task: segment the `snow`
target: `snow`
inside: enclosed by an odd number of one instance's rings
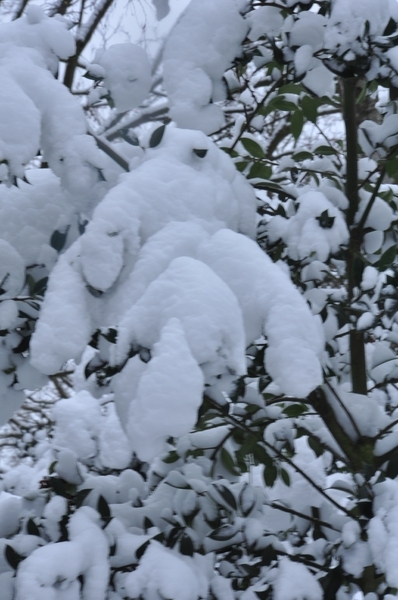
[[[380,197],[377,197],[373,203],[366,221],[365,226],[381,232],[387,230],[390,226],[394,218],[394,213],[391,207]],[[362,196],[356,217],[356,221],[359,222],[370,200],[371,194],[366,193],[364,192]]]
[[[170,436],[177,437],[189,432],[197,421],[197,412],[202,401],[203,375],[197,363],[193,358],[186,340],[181,322],[176,319],[170,319],[162,329],[159,341],[154,345],[152,358],[142,376],[139,382],[136,396],[130,405],[127,424],[126,428],[133,448],[140,459],[148,462],[165,449],[165,442]]]
[[[0,330],[11,329],[15,325],[18,318],[18,308],[16,302],[12,300],[3,300],[0,304]]]
[[[313,61],[313,49],[311,45],[306,44],[297,49],[294,58],[294,63],[297,76],[299,76],[307,72],[310,68]]]
[[[359,435],[370,437],[376,436],[379,431],[389,424],[389,419],[375,399],[369,396],[354,393],[347,390],[340,386],[326,390],[327,399],[333,410],[337,419],[345,431],[353,440],[357,440]]]
[[[309,44],[315,52],[323,47],[324,35],[324,28],[328,20],[323,16],[317,13],[309,11],[302,11],[298,16],[291,29],[289,38],[290,46],[295,47],[301,47]]]
[[[398,582],[398,575],[395,567],[398,556],[398,545],[397,541],[398,525],[398,516],[397,501],[398,485],[396,481],[386,480],[385,482],[377,484],[375,488],[374,512],[375,516],[370,523],[369,528],[369,542],[376,565],[385,573],[387,583],[392,586],[397,586]]]
[[[321,600],[323,597],[323,589],[315,578],[306,566],[297,562],[292,561],[286,557],[282,557],[279,561],[277,579],[273,582],[274,594],[274,600]]]
[[[131,449],[126,435],[125,434],[113,403],[107,404],[107,413],[101,420],[101,425],[99,433],[99,458],[103,466],[112,469],[126,469],[131,462]]]
[[[230,67],[233,59],[241,53],[240,45],[247,32],[247,26],[235,1],[219,0],[215,3],[211,0],[192,0],[174,27],[166,42],[163,55],[164,83],[170,102],[170,114],[179,127],[201,130],[208,134],[215,132],[223,126],[224,118],[221,108],[212,103],[226,98],[221,79],[225,71]]]
[[[59,496],[53,496],[45,506],[43,512],[43,522],[45,530],[51,541],[58,541],[61,535],[60,527],[59,525],[64,515],[66,515],[68,511],[68,504],[66,498]]]
[[[94,66],[98,65],[103,69],[104,75],[104,85],[109,91],[118,112],[123,112],[138,107],[146,98],[150,90],[151,84],[151,70],[149,60],[145,50],[136,44],[126,43],[112,45],[108,49],[97,51],[94,61]]]
[[[199,256],[229,285],[238,299],[242,310],[246,333],[246,343],[260,337],[263,329],[269,340],[265,358],[266,368],[284,393],[304,397],[321,382],[321,369],[318,356],[323,344],[322,335],[316,320],[309,312],[308,307],[287,276],[254,244],[250,240],[227,230],[220,230],[209,242],[204,244]]]
[[[6,417],[25,397],[21,389],[60,369],[72,359],[81,362],[77,387],[84,388],[83,373],[88,361],[109,363],[119,371],[101,390],[93,373],[86,385],[100,400],[83,389],[55,405],[50,456],[34,470],[22,465],[3,477],[0,499],[0,536],[13,536],[12,547],[26,555],[15,576],[16,600],[119,600],[126,598],[197,600],[213,594],[217,600],[254,600],[263,583],[276,600],[316,600],[324,596],[316,576],[293,556],[311,555],[321,564],[330,550],[333,562],[357,579],[372,560],[391,587],[397,587],[397,481],[375,484],[374,513],[365,542],[357,524],[323,497],[294,468],[294,464],[349,512],[361,481],[342,474],[331,476],[333,456],[343,453],[320,417],[281,418],[282,401],[268,405],[257,389],[235,405],[227,401],[237,379],[246,373],[246,345],[266,342],[265,369],[273,381],[265,391],[301,399],[323,383],[323,366],[347,380],[346,347],[348,326],[341,328],[333,303],[346,300],[342,289],[327,288],[326,277],[342,274],[341,246],[349,240],[344,214],[349,202],[338,186],[340,166],[327,156],[306,162],[302,167],[320,171],[317,187],[292,187],[299,200],[289,203],[289,218],[273,217],[268,227],[269,241],[286,243],[285,255],[276,265],[256,243],[256,199],[253,190],[228,157],[200,131],[212,132],[225,123],[220,103],[226,98],[221,77],[240,51],[246,32],[261,53],[262,36],[280,36],[284,59],[316,96],[334,93],[333,75],[321,64],[322,47],[339,39],[354,58],[363,51],[354,36],[363,31],[365,14],[376,7],[370,35],[381,35],[394,4],[363,1],[363,13],[352,0],[334,0],[332,20],[302,7],[310,3],[287,0],[284,4],[295,8],[288,17],[278,7],[261,7],[242,17],[245,2],[193,0],[173,30],[164,50],[165,84],[176,126],[167,126],[156,148],[150,125],[130,162],[130,171],[111,183],[100,181],[108,164],[86,131],[86,119],[78,103],[53,76],[62,60],[74,54],[74,42],[63,20],[49,19],[38,6],[29,6],[25,18],[0,27],[0,99],[5,117],[0,125],[0,167],[4,184],[24,175],[26,165],[41,148],[55,176],[40,168],[16,189],[0,185],[0,286],[0,328],[15,328],[0,344],[2,416]],[[230,423],[254,403],[260,408],[256,416],[267,420],[262,439],[273,448],[295,447],[290,466],[285,464],[292,486],[278,478],[264,501],[264,489],[229,477],[219,460],[219,444],[228,437],[225,447],[233,456],[239,445]],[[119,44],[97,54],[91,71],[102,77],[119,113],[142,104],[152,84],[146,54],[131,44]],[[390,425],[388,394],[376,391],[365,396],[352,393],[347,383],[334,383],[326,395],[340,425],[354,443],[362,436],[373,438]],[[18,295],[26,292],[26,269],[33,264],[43,278],[50,272],[49,285],[31,345],[31,361],[12,352],[22,320]],[[258,580],[245,591],[233,589],[230,563],[216,554],[232,543],[257,552],[271,544],[281,552],[276,565],[262,565]],[[386,338],[381,325],[367,348],[369,374],[376,386],[397,368],[397,358],[390,344],[397,337],[394,325]],[[366,250],[373,253],[392,244],[388,231],[396,217],[388,202],[377,198],[366,223]],[[368,153],[384,157],[398,137],[397,115],[389,115],[381,126],[365,123],[361,132]],[[376,267],[366,266],[360,287],[363,303],[356,328],[370,328],[378,314],[373,304],[383,284]],[[51,461],[54,473],[81,491],[90,490],[80,509],[47,489],[37,490]],[[212,417],[207,429],[193,433],[205,391],[209,398],[222,398],[230,420]],[[151,538],[161,533],[170,545],[174,527],[182,527],[203,554],[183,555],[179,540],[173,549]],[[325,532],[326,539],[299,541],[309,534],[311,506],[336,529]],[[209,535],[218,516],[234,533],[233,541],[212,539]],[[311,434],[332,449],[317,457],[300,427],[300,419]],[[377,455],[394,447],[398,433],[393,427],[374,447]],[[304,270],[291,273],[303,282],[304,293],[293,285],[285,258],[301,262]],[[60,254],[49,244],[53,231],[68,231],[67,242]],[[106,524],[96,509],[101,495],[109,505],[112,520]],[[43,531],[42,538],[24,533],[31,514]],[[321,318],[326,314],[325,335],[337,355],[325,358]],[[301,518],[263,504],[274,501],[301,511]],[[169,11],[167,0],[154,0],[159,19]],[[362,189],[358,221],[372,196]],[[368,158],[360,163],[361,176],[367,177],[374,163]],[[225,486],[239,503],[235,512],[220,487]],[[7,599],[14,596],[9,579],[1,577]],[[68,515],[69,540],[59,542]],[[98,348],[85,351],[94,333],[98,339]],[[245,117],[235,123],[234,135],[238,133]],[[115,590],[108,592],[110,569]],[[388,58],[395,64],[396,51],[389,51]],[[84,234],[77,226],[88,218]],[[149,542],[141,558],[136,551]],[[249,93],[239,98],[249,106]],[[10,568],[3,557],[0,570]],[[106,340],[109,327],[116,336]]]
[[[378,270],[374,267],[370,266],[366,266],[364,270],[362,275],[361,288],[365,291],[373,289],[376,285],[378,280],[379,274]]]
[[[61,256],[52,273],[49,283],[40,319],[31,342],[31,364],[43,373],[50,374],[60,370],[64,362],[73,357],[79,359],[90,339],[90,317],[87,307],[85,286],[74,265],[76,248],[72,247],[70,251]],[[58,301],[62,297],[62,304]]]
[[[262,36],[266,34],[270,36],[277,36],[282,28],[283,20],[280,9],[270,6],[263,6],[249,12],[246,16],[246,20],[250,26],[250,30],[248,36],[250,40],[257,41]]]
[[[54,407],[53,413],[53,417],[56,423],[54,434],[54,447],[70,449],[83,461],[95,456],[97,451],[97,442],[96,440],[101,420],[101,414],[98,401],[85,391],[81,391],[73,397],[59,400]]]
[[[17,592],[16,596],[17,600],[54,600],[57,596],[57,586],[68,593],[68,599],[77,600],[80,596],[80,584],[78,580],[79,575],[84,575],[84,583],[82,591],[82,600],[104,600],[106,596],[109,570],[108,557],[108,544],[98,524],[99,514],[90,507],[80,507],[72,516],[68,525],[70,541],[47,545],[37,549],[20,564],[16,588]]]
[[[317,96],[321,97],[327,95],[325,96],[333,97],[335,90],[335,80],[332,73],[316,60],[311,64],[316,65],[312,69],[308,71],[302,82],[305,87]]]
[[[152,541],[149,546],[135,571],[126,575],[123,581],[122,591],[130,597],[138,597],[143,594],[149,598],[179,598],[179,600],[195,600],[199,597],[206,597],[208,593],[208,585],[202,569],[206,559],[197,555],[192,558],[178,554],[174,551],[163,546],[157,542]]]
[[[274,217],[268,227],[271,242],[281,238],[288,246],[289,255],[297,261],[311,256],[317,260],[324,262],[331,253],[338,251],[339,247],[348,240],[348,230],[340,210],[331,203],[322,192],[314,190],[305,192],[298,198],[299,206],[296,214],[289,219],[279,216]],[[326,222],[322,228],[322,216],[323,212],[331,222]]]
[[[0,491],[0,538],[10,537],[18,531],[19,527],[19,522],[21,514],[22,504],[22,499],[5,491]]]
[[[73,221],[73,211],[64,192],[60,188],[58,179],[47,169],[32,169],[27,172],[28,184],[20,182],[18,187],[7,188],[5,185],[0,187],[0,233],[1,239],[11,244],[23,259],[25,267],[32,264],[44,264],[47,269],[52,268],[57,258],[57,253],[49,244],[52,233],[63,223],[67,225]]]
[[[22,290],[25,278],[25,271],[23,259],[13,246],[10,245],[6,240],[0,239],[0,255],[1,259],[0,266],[0,286],[2,289],[2,298],[12,298],[18,295]]]
[[[359,2],[356,0],[333,0],[331,16],[326,32],[325,39],[327,47],[335,49],[338,48],[339,55],[343,55],[349,50],[357,54],[364,54],[365,50],[360,41],[361,37],[364,34],[365,22],[368,22],[370,36],[381,36],[385,29],[392,14],[397,15],[397,10],[394,2],[387,0],[362,0]]]
[[[380,249],[383,243],[384,239],[383,232],[381,231],[372,231],[365,234],[364,239],[364,243],[366,252],[370,254],[374,254],[378,250]]]
[[[39,148],[52,169],[61,179],[62,185],[76,194],[87,192],[98,182],[97,172],[92,173],[92,166],[97,167],[103,166],[100,154],[93,140],[86,136],[86,124],[83,111],[78,102],[53,75],[58,69],[58,58],[66,59],[75,53],[75,43],[63,19],[49,18],[43,14],[40,7],[30,6],[26,18],[0,25],[0,73],[3,84],[0,96],[3,117],[0,127],[0,161],[7,161],[8,178],[12,175],[23,178],[25,165],[35,157]],[[70,170],[74,168],[76,172],[72,178]]]
[[[71,484],[78,485],[82,483],[83,479],[82,475],[79,470],[77,462],[77,455],[72,450],[68,449],[62,449],[56,453],[56,457],[55,472],[64,480]]]
[[[120,332],[116,347],[116,359],[118,363],[126,357],[130,347],[135,343],[145,348],[151,348],[159,337],[161,331],[170,318],[177,318],[181,321],[191,352],[199,364],[208,364],[212,374],[221,374],[227,370],[235,374],[241,374],[245,371],[244,352],[244,333],[240,309],[236,299],[229,287],[207,266],[200,261],[187,257],[180,257],[173,260],[165,271],[149,286],[144,294],[120,322]]]

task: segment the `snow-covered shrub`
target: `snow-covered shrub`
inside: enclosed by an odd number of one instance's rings
[[[393,0],[222,1],[192,0],[170,33],[153,66],[142,48],[124,43],[97,50],[91,64],[81,56],[93,30],[113,2],[104,0],[90,16],[83,7],[78,25],[67,19],[73,15],[63,3],[59,15],[50,17],[29,2],[23,17],[0,24],[0,416],[5,423],[25,399],[25,390],[38,389],[75,365],[72,392],[55,405],[47,438],[38,435],[28,461],[2,474],[0,497],[0,597],[6,600],[158,600],[349,599],[358,591],[370,599],[396,597],[397,407],[396,245],[397,199],[396,55],[397,7]],[[88,82],[82,105],[72,94],[79,64],[85,65]],[[332,142],[327,131],[329,113],[345,117]],[[377,113],[374,95],[379,85],[389,88],[390,99]],[[90,129],[86,119],[99,105],[102,128]],[[160,19],[168,13],[168,1],[154,3]],[[60,61],[66,61],[64,85],[57,76]]]

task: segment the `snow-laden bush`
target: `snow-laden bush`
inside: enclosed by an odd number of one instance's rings
[[[358,591],[369,599],[397,597],[396,548],[397,463],[396,252],[397,193],[396,60],[397,4],[392,0],[342,0],[261,2],[193,0],[171,30],[153,66],[142,48],[128,43],[97,50],[91,64],[81,54],[112,1],[103,0],[90,16],[83,8],[77,25],[64,2],[51,16],[29,2],[23,17],[0,24],[0,415],[4,424],[25,400],[25,392],[56,382],[74,364],[73,393],[55,403],[47,436],[34,430],[22,440],[31,459],[3,473],[0,495],[0,597],[5,600],[158,600],[349,599]],[[390,100],[377,111],[374,95],[379,84],[390,89]],[[329,115],[344,114],[333,141],[327,131]],[[91,117],[99,106],[102,129],[88,126],[85,110]],[[86,68],[86,89],[74,88],[80,64]],[[168,1],[154,2],[159,19],[168,14]],[[71,91],[86,97],[81,105]]]

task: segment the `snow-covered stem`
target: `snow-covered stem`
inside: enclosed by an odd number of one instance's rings
[[[63,83],[68,89],[72,89],[74,77],[78,63],[79,57],[90,41],[102,20],[110,8],[114,0],[103,0],[93,14],[89,21],[85,26],[80,27],[84,29],[83,34],[80,30],[77,35],[76,48],[76,54],[70,58],[65,72]],[[84,3],[82,3],[82,10],[83,12]]]
[[[357,78],[343,78],[343,113],[346,136],[346,193],[349,203],[347,214],[347,224],[350,230],[350,238],[347,253],[347,275],[348,283],[347,287],[349,304],[353,301],[355,287],[358,286],[356,272],[361,250],[361,233],[354,224],[355,218],[359,205],[358,158],[358,143],[356,102]],[[365,339],[363,331],[358,331],[355,324],[351,325],[350,338],[351,375],[353,393],[367,394],[367,380],[365,350]]]
[[[115,151],[110,145],[103,137],[96,134],[91,130],[88,131],[89,135],[91,135],[95,140],[99,149],[101,150],[111,158],[117,164],[125,171],[128,172],[129,170],[129,165],[128,161]]]

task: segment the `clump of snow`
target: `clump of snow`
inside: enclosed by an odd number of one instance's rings
[[[108,359],[122,370],[114,379],[115,404],[119,417],[128,434],[132,448],[142,460],[150,460],[165,448],[165,439],[186,434],[194,425],[204,383],[221,392],[229,391],[234,380],[246,371],[245,346],[265,333],[268,338],[266,368],[284,393],[303,398],[322,381],[319,357],[323,343],[318,321],[311,314],[306,303],[287,277],[248,236],[254,235],[255,201],[252,189],[234,167],[231,160],[201,133],[167,128],[159,145],[148,149],[140,164],[106,195],[96,208],[84,234],[63,254],[52,272],[40,319],[31,343],[32,365],[46,373],[53,373],[69,358],[79,359],[93,333],[107,326],[116,327],[117,337],[109,349]],[[321,212],[326,206],[339,224],[339,210],[320,194]],[[150,359],[147,365],[137,356],[128,360],[130,351],[144,349]],[[325,233],[328,247],[336,248],[336,231],[332,229]],[[128,453],[122,448],[115,464],[128,460]]]
[[[103,70],[104,84],[110,93],[118,112],[123,112],[138,107],[145,99],[150,91],[151,83],[151,69],[148,57],[144,49],[135,44],[128,43],[111,45],[107,50],[98,50],[93,62],[94,66],[99,65]]]
[[[59,400],[54,406],[53,415],[56,424],[54,434],[54,447],[65,448],[73,450],[80,459],[84,461],[96,455],[97,451],[97,436],[101,418],[101,413],[98,401],[93,398],[88,392],[82,391],[73,397]]]
[[[240,45],[247,32],[247,26],[234,0],[218,0],[216,4],[211,0],[192,0],[172,30],[166,42],[163,55],[164,83],[170,102],[170,114],[179,127],[195,129],[199,129],[209,134],[221,128],[225,122],[221,108],[212,103],[226,98],[221,79],[225,71],[230,67],[233,59],[241,53]]]
[[[331,406],[339,422],[348,435],[354,440],[358,439],[359,435],[373,437],[390,422],[388,417],[374,398],[369,395],[367,396],[351,392],[340,386],[341,387],[330,387],[325,391],[328,402]]]
[[[36,264],[43,264],[48,269],[52,269],[57,257],[57,251],[49,245],[52,233],[63,224],[67,225],[73,222],[73,208],[66,193],[62,191],[58,179],[47,169],[32,169],[27,172],[29,184],[20,182],[18,187],[12,187],[0,186],[0,238],[13,246],[23,259],[25,266]]]
[[[140,379],[136,395],[130,405],[127,425],[127,429],[132,446],[140,459],[148,462],[164,450],[166,439],[171,436],[178,437],[190,431],[197,420],[197,412],[202,401],[203,375],[188,346],[182,325],[177,319],[170,319],[162,329],[159,341],[154,345],[152,359]],[[169,414],[173,415],[171,420]]]
[[[246,16],[246,20],[250,26],[250,30],[248,36],[250,40],[255,41],[264,35],[275,36],[279,34],[283,24],[283,18],[279,8],[270,6],[263,6],[249,12]]]
[[[348,230],[344,219],[339,209],[330,202],[321,191],[307,191],[298,198],[299,207],[296,214],[289,219],[279,216],[274,217],[269,224],[269,235],[272,242],[280,238],[287,244],[289,255],[296,260],[306,259],[311,256],[322,262],[326,261],[330,254],[339,250],[341,244],[347,243],[348,237]]]
[[[52,74],[57,73],[59,58],[66,59],[75,53],[75,43],[63,19],[45,17],[40,7],[30,6],[27,11],[27,16],[6,24],[0,24],[0,71],[2,82],[0,97],[2,109],[2,119],[0,127],[0,162],[5,161],[1,177],[10,182],[12,176],[23,178],[25,165],[35,157],[39,149],[52,169],[60,178],[64,187],[70,187],[73,194],[87,192],[99,181],[97,172],[91,169],[103,167],[103,160],[94,142],[86,136],[86,124],[83,111],[78,102]],[[76,170],[72,177],[70,169]]]
[[[273,583],[274,595],[275,600],[320,600],[324,597],[323,590],[321,586],[314,576],[305,565],[291,561],[288,557],[284,557],[279,560],[278,569],[278,573],[276,579]]]
[[[68,526],[70,541],[46,545],[35,550],[20,564],[16,585],[16,600],[49,600],[56,597],[57,589],[61,587],[64,597],[79,598],[80,583],[78,579],[80,575],[84,575],[84,582],[82,590],[82,597],[86,600],[105,600],[109,574],[108,551],[108,543],[99,525],[99,514],[90,507],[81,507],[72,515]]]
[[[126,435],[125,434],[113,403],[108,403],[106,415],[101,420],[101,424],[99,434],[99,457],[101,464],[105,467],[113,469],[126,469],[131,461],[131,449]]]
[[[309,313],[307,304],[282,270],[269,259],[259,247],[247,239],[227,230],[221,230],[199,249],[199,255],[232,289],[240,304],[244,319],[247,344],[260,337],[263,332],[267,335],[268,343],[265,359],[266,368],[284,393],[304,397],[321,382],[322,378],[319,356],[324,343],[317,320]]]
[[[86,292],[84,283],[74,265],[77,259],[75,252],[76,248],[72,247],[70,251],[61,256],[53,271],[49,283],[42,314],[31,342],[31,364],[43,373],[48,374],[56,372],[62,367],[63,363],[72,357],[79,358],[90,339],[90,317],[85,296]],[[60,304],[59,298],[63,298]]]
[[[394,218],[394,213],[389,204],[379,197],[376,197],[372,204],[370,211],[365,222],[365,226],[380,232],[387,230],[390,226]],[[356,218],[356,222],[360,221],[371,199],[371,193],[363,192]]]
[[[359,2],[356,0],[333,0],[330,20],[325,35],[325,40],[327,47],[335,50],[337,47],[339,55],[354,59],[355,54],[364,55],[366,52],[366,47],[361,44],[361,39],[365,32],[365,23],[368,22],[369,32],[369,36],[381,36],[385,29],[391,16],[398,17],[398,12],[395,3],[388,0],[362,0]],[[347,55],[348,51],[352,55]]]
[[[206,574],[206,558],[198,555],[191,557],[181,555],[170,549],[166,548],[157,542],[152,541],[145,553],[137,569],[133,572],[126,575],[121,586],[123,593],[133,598],[142,595],[149,597],[178,598],[182,600],[196,600],[200,597],[206,597],[208,593],[208,586]]]
[[[25,274],[25,267],[23,259],[13,246],[9,244],[6,240],[0,238],[0,283],[2,299],[11,298],[18,295],[22,290],[24,284]]]
[[[374,515],[369,524],[368,533],[371,556],[376,566],[380,571],[385,574],[388,585],[395,587],[398,585],[398,574],[396,568],[396,563],[398,556],[398,544],[397,540],[398,528],[398,482],[388,479],[387,480],[374,486],[375,491],[374,508]]]

